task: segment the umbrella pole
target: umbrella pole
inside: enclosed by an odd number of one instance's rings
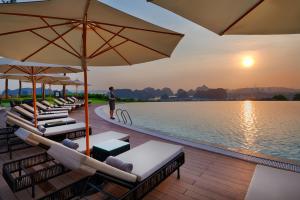
[[[86,134],[86,155],[89,156],[90,156],[90,152],[89,137],[89,119],[88,100],[88,86],[87,81],[88,83],[87,76],[87,59],[86,61],[87,55],[86,49],[87,41],[87,16],[85,15],[83,24],[82,41],[83,39],[82,57],[82,66],[84,73],[84,91],[85,109],[85,116]]]
[[[22,91],[22,81],[19,80],[19,99],[21,97]]]
[[[33,75],[32,78],[32,89],[33,87],[32,95],[34,111],[34,126],[37,127],[37,115],[36,100],[36,79]]]
[[[90,156],[89,139],[89,118],[88,101],[88,94],[87,77],[87,71],[85,67],[84,74],[84,92],[85,108],[85,116],[86,132],[86,155]]]
[[[8,79],[5,79],[5,99],[8,99]]]
[[[42,100],[45,100],[45,83],[42,83]]]

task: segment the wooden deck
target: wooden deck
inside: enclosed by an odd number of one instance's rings
[[[214,199],[244,199],[256,165],[255,164],[209,152],[185,146],[184,150],[186,155],[186,161],[181,170],[181,179],[177,181],[175,174],[171,176],[161,184],[152,192],[147,195],[144,199],[151,200],[172,200],[176,199],[181,200]],[[130,142],[133,147],[141,144],[149,140],[162,140],[160,139],[111,124],[101,119],[95,114],[94,110],[97,106],[90,105],[90,122],[94,134],[110,130],[122,132],[130,134]],[[73,172],[65,174],[63,177],[58,177],[53,179],[48,182],[41,184],[37,187],[37,197],[40,197],[65,185],[81,177],[78,173]],[[31,190],[27,189],[13,194],[1,175],[0,180],[0,200],[19,199],[31,199]],[[14,159],[28,156],[43,151],[36,147],[18,151],[14,155]],[[79,121],[83,121],[84,117],[84,113],[82,109],[71,113],[71,117],[75,118]],[[2,172],[2,164],[8,161],[8,155],[3,153],[0,157],[1,174]],[[108,185],[106,189],[117,193],[121,190],[114,185]],[[88,199],[104,199],[101,194],[95,194]]]

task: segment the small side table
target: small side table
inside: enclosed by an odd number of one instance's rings
[[[105,141],[93,146],[92,152],[94,158],[100,161],[105,161],[107,157],[112,156],[116,156],[129,150],[130,150],[130,144],[127,142],[115,139],[113,139],[111,140]]]

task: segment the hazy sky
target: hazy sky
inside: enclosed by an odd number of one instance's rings
[[[110,84],[118,88],[124,88],[141,89],[149,86],[158,88],[165,87],[169,87],[176,90],[177,88],[189,89],[205,84],[212,88],[216,87],[231,88],[248,87],[279,86],[296,88],[300,88],[300,35],[264,36],[219,36],[201,27],[144,0],[105,0],[102,1],[116,8],[148,21],[169,29],[186,34],[175,50],[171,58],[161,60],[127,67],[101,68],[90,68],[89,77],[91,89],[106,89]],[[252,56],[255,61],[254,67],[247,69],[242,67],[242,59],[246,56]],[[17,84],[11,81],[10,88],[17,88]],[[78,74],[71,77],[82,79],[82,75]],[[2,80],[0,89],[4,89]]]

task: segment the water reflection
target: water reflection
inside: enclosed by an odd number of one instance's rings
[[[248,147],[253,145],[254,144],[255,144],[257,130],[256,123],[256,118],[255,107],[254,102],[250,101],[245,101],[242,103],[241,114],[241,125],[243,132],[244,130],[245,143],[245,147]]]

